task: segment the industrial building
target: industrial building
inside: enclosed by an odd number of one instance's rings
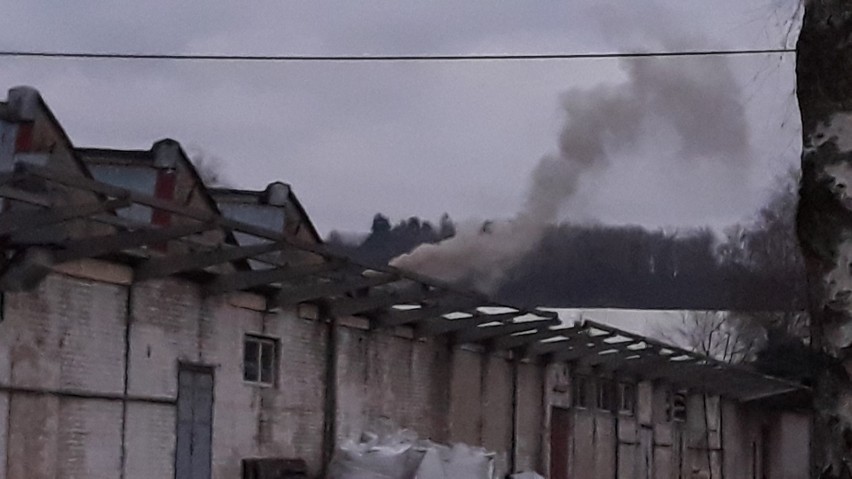
[[[552,478],[805,478],[808,473],[808,391],[800,385],[726,364],[599,323],[562,324],[553,313],[497,303],[482,295],[382,265],[364,265],[326,249],[291,187],[274,181],[263,192],[206,188],[177,141],[163,140],[141,151],[76,148],[36,90],[14,87],[0,106],[0,225],[2,313],[0,324],[0,479],[117,478],[217,479],[275,477],[288,467],[320,478],[341,439],[356,436],[382,418],[440,443],[462,442],[494,451],[497,474],[534,470]]]

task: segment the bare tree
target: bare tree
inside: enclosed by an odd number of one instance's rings
[[[677,346],[729,363],[739,363],[753,360],[765,341],[766,337],[765,329],[750,316],[744,316],[722,311],[684,311],[681,316],[680,324],[658,328],[656,335]]]
[[[729,241],[733,240],[736,252],[732,259],[763,270],[781,271],[785,274],[804,272],[802,254],[798,247],[795,225],[797,199],[797,187],[800,176],[797,170],[789,170],[783,176],[777,177],[768,202],[758,212],[753,222],[744,226],[739,226],[728,234]]]
[[[745,298],[735,298],[733,304],[774,305],[769,311],[750,309],[726,312],[684,312],[680,325],[669,330],[665,335],[667,339],[697,352],[728,362],[752,362],[764,347],[771,347],[768,342],[808,341],[808,315],[804,312],[805,280],[804,262],[799,248],[795,229],[798,171],[790,171],[777,179],[769,200],[750,223],[739,224],[727,231],[727,238],[718,248],[719,261],[728,269],[738,286],[737,292]]]
[[[808,276],[808,307],[812,323],[811,343],[826,359],[826,366],[815,370],[815,416],[812,441],[813,477],[836,479],[852,477],[852,363],[852,213],[852,197],[849,182],[852,178],[852,56],[852,4],[847,0],[809,0],[804,3],[804,17],[797,45],[797,93],[802,119],[803,146],[801,187],[797,221],[798,235],[805,259]]]
[[[718,249],[720,261],[729,271],[738,284],[736,290],[739,296],[732,303],[742,309],[755,310],[770,310],[794,314],[779,314],[773,319],[774,327],[784,326],[777,320],[787,318],[797,323],[804,317],[798,313],[806,308],[806,276],[803,258],[796,235],[796,216],[798,172],[792,170],[777,178],[768,202],[759,211],[750,223],[740,224],[728,230],[726,239]],[[790,331],[799,330],[798,324],[792,324]]]

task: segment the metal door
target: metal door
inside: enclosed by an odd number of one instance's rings
[[[211,479],[212,416],[213,406],[213,374],[211,369],[197,366],[181,365],[178,374],[177,437],[175,471],[175,479]]]
[[[570,438],[571,414],[568,409],[553,407],[551,410],[550,433],[550,479],[569,479],[569,458]]]

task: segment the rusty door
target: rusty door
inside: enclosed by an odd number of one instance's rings
[[[551,411],[550,438],[550,479],[569,479],[569,458],[571,423],[571,414],[568,409],[553,407]]]
[[[211,469],[213,390],[213,369],[181,364],[178,375],[177,436],[175,467],[175,479],[211,479]]]

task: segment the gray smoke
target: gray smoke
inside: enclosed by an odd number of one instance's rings
[[[594,172],[602,172],[614,166],[612,158],[624,158],[626,149],[638,147],[645,138],[656,138],[674,132],[675,142],[657,145],[662,156],[674,153],[685,162],[715,161],[720,168],[741,169],[749,151],[749,133],[739,88],[726,58],[646,58],[621,61],[628,80],[618,85],[571,90],[562,95],[563,107],[567,117],[559,135],[557,151],[540,159],[532,174],[525,202],[513,218],[492,222],[487,229],[475,224],[461,225],[454,237],[437,244],[424,245],[391,261],[392,265],[449,281],[467,281],[480,290],[491,292],[501,283],[507,271],[517,264],[526,253],[537,246],[547,227],[558,220],[560,211],[575,194],[581,182]]]

